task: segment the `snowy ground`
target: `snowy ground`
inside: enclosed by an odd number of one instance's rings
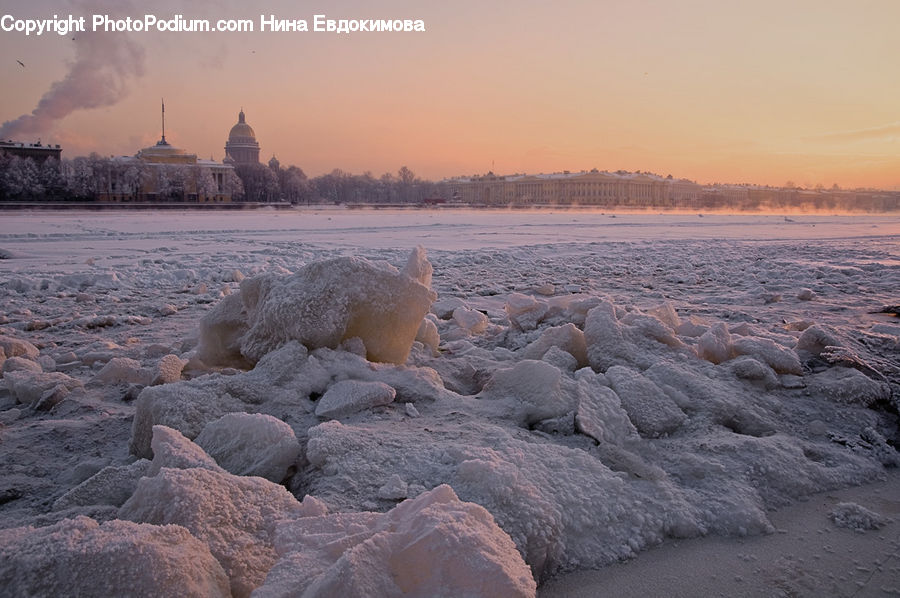
[[[295,579],[300,548],[261,529],[300,513],[289,496],[242,540],[259,547],[259,559],[242,560],[196,515],[154,514],[148,503],[170,500],[190,485],[172,472],[149,475],[137,457],[154,457],[155,469],[203,467],[265,476],[277,484],[243,489],[241,496],[270,496],[280,483],[298,499],[315,497],[333,513],[359,513],[351,523],[327,521],[329,533],[352,535],[406,499],[422,496],[417,518],[453,501],[434,488],[447,483],[461,500],[486,507],[540,584],[571,570],[599,568],[603,585],[632,557],[637,579],[649,579],[641,563],[658,572],[674,559],[709,564],[693,537],[748,564],[743,573],[724,575],[752,596],[753,588],[793,595],[898,592],[896,505],[864,484],[886,479],[897,488],[900,321],[880,309],[900,303],[900,220],[893,216],[635,214],[570,211],[387,211],[312,209],[285,212],[213,213],[4,213],[0,219],[0,330],[9,357],[20,339],[39,350],[5,362],[0,401],[0,529],[49,525],[84,514],[98,521],[125,519],[144,524],[180,523],[210,548],[212,577],[226,575],[232,594],[271,595],[291,580],[322,589],[341,576]],[[256,342],[252,362],[211,364],[198,361],[198,322],[229,297],[247,302],[247,279],[267,272],[280,282],[309,263],[353,255],[402,269],[416,244],[427,248],[437,298],[427,318],[440,340],[421,329],[405,367],[369,364],[359,343],[345,343],[337,350]],[[822,492],[857,486],[846,517],[808,519],[808,529],[795,530],[771,511]],[[785,537],[810,539],[808,552],[789,551],[791,578],[783,583],[755,580],[751,542]],[[223,440],[252,425],[212,424],[229,411],[271,416],[262,448],[234,456]],[[867,538],[876,551],[838,561],[878,581],[866,586],[852,571],[836,581],[818,573],[823,559],[847,553],[856,538]],[[0,533],[0,581],[8,571],[4,541],[24,542],[23,531]],[[474,533],[483,541],[480,564],[501,544],[488,529]],[[565,595],[576,581],[550,581],[541,595]],[[149,429],[161,423],[198,442],[194,444]],[[515,594],[525,586],[496,584],[480,591]],[[272,339],[300,318],[295,305]],[[709,593],[701,578],[682,595]],[[338,285],[366,290],[355,274]],[[477,517],[462,507],[447,507],[456,516]],[[509,567],[489,574],[515,580]],[[364,382],[358,392],[339,382]],[[877,522],[867,526],[863,506]]]

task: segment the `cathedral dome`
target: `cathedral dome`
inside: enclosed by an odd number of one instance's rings
[[[243,111],[239,113],[239,122],[233,126],[230,131],[229,136],[229,141],[241,141],[248,140],[255,141],[256,138],[255,133],[251,126],[246,123]]]
[[[258,158],[260,149],[254,130],[245,120],[245,116],[242,109],[239,113],[238,123],[231,128],[228,139],[225,146],[226,156],[226,160],[230,160],[229,163],[237,165],[248,164],[256,164],[260,162]]]

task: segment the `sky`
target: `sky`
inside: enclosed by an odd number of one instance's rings
[[[224,159],[224,144],[241,108],[257,136],[264,162],[275,155],[282,165],[295,164],[312,177],[337,169],[379,176],[406,166],[425,179],[494,172],[500,174],[575,171],[585,169],[645,171],[708,182],[900,189],[900,35],[900,2],[893,0],[555,0],[413,2],[408,0],[264,1],[161,0],[156,2],[0,0],[0,13],[17,19],[86,16],[101,14],[125,17],[252,19],[257,30],[252,33],[92,33],[30,35],[0,31],[0,123],[10,123],[39,109],[27,125],[6,126],[2,137],[61,144],[64,158],[87,154],[130,155],[160,139],[160,98],[166,98],[166,140],[203,158]],[[333,19],[422,19],[425,32],[259,32],[260,14],[312,22],[317,13]]]

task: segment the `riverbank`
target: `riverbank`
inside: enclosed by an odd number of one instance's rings
[[[177,202],[170,203],[156,202],[116,203],[112,202],[0,202],[0,210],[87,210],[94,211],[117,210],[243,210],[266,209],[292,209],[292,204],[285,202],[272,202],[268,203],[252,202],[217,203]]]

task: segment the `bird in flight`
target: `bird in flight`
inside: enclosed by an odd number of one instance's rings
[[[17,60],[17,62],[20,66],[24,68],[25,66],[25,65],[21,60]]]

